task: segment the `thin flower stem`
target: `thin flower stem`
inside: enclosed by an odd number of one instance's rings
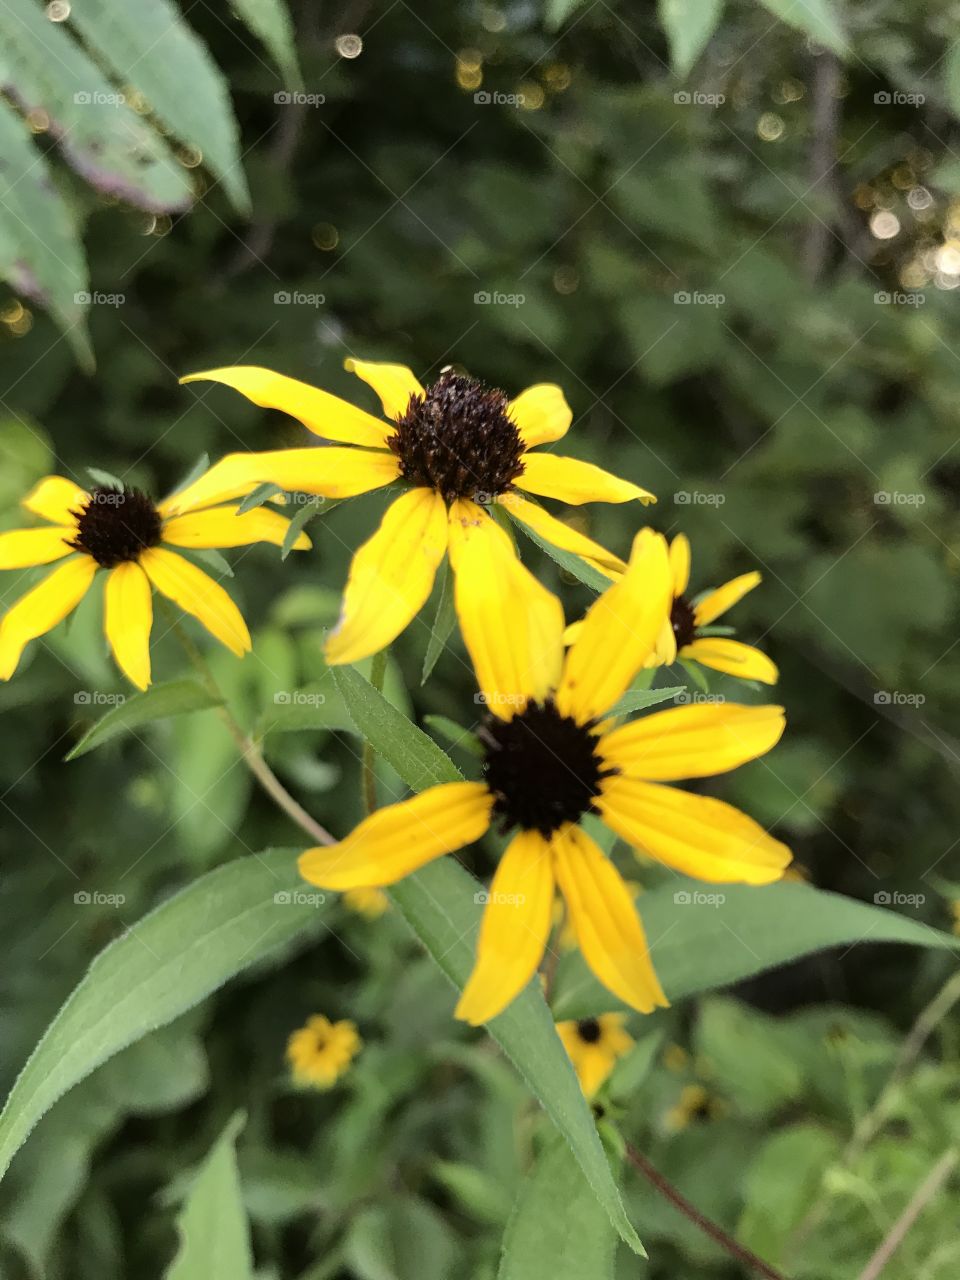
[[[759,1275],[769,1280],[785,1280],[784,1276],[739,1243],[703,1214],[685,1198],[679,1190],[652,1165],[648,1159],[628,1143],[625,1148],[629,1163],[642,1174],[655,1189],[728,1254]]]
[[[364,809],[368,815],[374,812],[378,806],[375,771],[375,752],[369,740],[364,738],[362,754],[362,789]],[[371,669],[370,682],[377,692],[382,692],[385,679],[388,654],[388,647],[373,655]]]
[[[857,1280],[877,1280],[898,1249],[928,1203],[938,1195],[958,1164],[958,1152],[951,1148],[944,1153],[917,1189],[905,1208],[875,1252]]]
[[[328,845],[336,843],[335,838],[304,809],[285,788],[267,763],[258,744],[245,732],[228,707],[224,696],[205,658],[180,623],[178,618],[164,601],[162,604],[173,631],[210,694],[221,704],[217,710],[236,744],[243,762],[271,798],[308,836],[319,844]]]

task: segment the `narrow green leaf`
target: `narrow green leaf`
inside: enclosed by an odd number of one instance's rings
[[[262,505],[271,498],[283,492],[282,487],[271,482],[264,482],[251,491],[238,505],[237,514],[243,514]]]
[[[180,1250],[167,1271],[165,1280],[253,1280],[253,1265],[249,1225],[244,1207],[235,1149],[235,1141],[245,1122],[243,1114],[238,1112],[230,1120],[201,1166],[177,1220],[181,1241]]]
[[[231,565],[222,552],[214,548],[192,548],[188,549],[181,549],[181,554],[186,554],[187,558],[191,558],[199,561],[213,570],[217,575],[232,579],[235,575]]]
[[[686,686],[677,686],[667,688],[642,690],[638,689],[628,690],[609,711],[610,716],[624,715],[651,707],[669,700],[673,700],[686,692]]]
[[[534,530],[528,526],[508,507],[510,516],[526,535],[565,571],[584,584],[599,592],[606,590],[611,584],[611,580],[578,556],[569,553],[554,546],[544,539]]]
[[[330,730],[356,732],[355,724],[345,708],[343,699],[332,677],[331,671],[327,671],[321,679],[295,690],[282,690],[274,693],[272,705],[262,711],[258,723],[258,736],[279,732],[294,732],[312,730]]]
[[[678,78],[685,79],[715,32],[723,12],[723,0],[659,0],[658,6],[660,22],[668,39],[672,69]]]
[[[484,753],[483,747],[477,736],[472,730],[466,729],[448,717],[441,715],[425,715],[424,723],[453,746],[461,748],[477,758],[482,758]]]
[[[220,701],[196,681],[187,678],[153,685],[144,692],[129,696],[113,706],[83,736],[65,757],[66,761],[76,759],[120,734],[131,731],[149,722],[221,705]],[[81,693],[74,698],[78,705],[90,705],[89,696]]]
[[[849,54],[849,47],[838,16],[838,6],[834,0],[759,0],[762,5],[773,15],[818,43],[842,56]]]
[[[281,548],[281,560],[285,561],[293,549],[294,544],[308,522],[320,513],[317,503],[304,503],[290,519]]]
[[[426,684],[443,650],[456,622],[452,571],[449,564],[449,560],[445,558],[441,572],[441,582],[440,593],[433,625],[424,658],[421,679],[421,686]]]
[[[284,0],[231,0],[232,6],[256,37],[262,42],[281,70],[286,80],[286,87],[298,90],[304,86],[296,54],[293,26]]]
[[[106,1060],[150,1030],[169,1023],[233,977],[305,931],[319,919],[325,896],[302,886],[297,875],[295,851],[279,849],[237,860],[205,875],[165,901],[100,953],[48,1028],[13,1087],[0,1117],[0,1177],[38,1120],[56,1100]]]
[[[102,469],[93,467],[86,467],[87,472],[95,484],[104,487],[116,489],[123,489],[123,482],[112,473]]]

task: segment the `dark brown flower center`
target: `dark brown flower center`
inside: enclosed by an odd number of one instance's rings
[[[501,819],[504,831],[513,826],[536,831],[547,837],[566,823],[577,823],[585,812],[592,810],[602,779],[616,771],[604,766],[596,751],[597,741],[593,728],[561,714],[550,699],[543,703],[531,702],[509,721],[489,715],[479,733],[485,748],[484,777],[495,799],[493,812]]]
[[[92,556],[101,567],[110,568],[127,561],[136,561],[144,550],[157,545],[161,540],[162,519],[152,501],[137,488],[98,486],[92,489],[88,500],[81,509],[70,513],[77,521],[77,536],[69,545]]]
[[[577,1026],[577,1031],[580,1038],[584,1043],[591,1044],[595,1044],[599,1042],[602,1033],[600,1025],[598,1020],[594,1018],[579,1020]]]
[[[523,471],[523,444],[516,424],[508,417],[508,398],[503,391],[486,387],[474,379],[446,370],[423,396],[413,395],[387,443],[399,459],[401,474],[410,484],[433,488],[449,501],[465,496],[485,505],[507,490]]]
[[[692,643],[696,636],[696,626],[694,609],[683,596],[678,596],[673,601],[670,619],[678,650],[683,648]]]

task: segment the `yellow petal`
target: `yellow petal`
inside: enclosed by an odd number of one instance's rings
[[[481,507],[466,499],[457,499],[450,508],[450,558],[455,577],[455,605],[461,631],[489,710],[503,719],[509,719],[531,699],[544,700],[555,686],[562,666],[564,624],[561,605],[521,564],[509,537]]]
[[[200,549],[239,547],[262,541],[282,547],[290,522],[287,518],[262,505],[238,516],[236,505],[191,512],[171,518],[165,523],[162,536],[163,542],[175,546]],[[307,549],[312,545],[307,535],[301,531],[294,543],[294,550]]]
[[[84,506],[89,497],[89,493],[73,482],[59,475],[46,476],[39,481],[21,503],[27,510],[57,524],[66,524],[71,522],[74,512]]]
[[[67,544],[67,540],[77,538],[77,528],[75,524],[70,526],[56,526],[25,530],[14,530],[0,534],[0,569],[17,569],[50,563],[73,553],[75,549]]]
[[[391,885],[441,855],[455,851],[479,839],[489,827],[493,798],[483,783],[457,782],[433,787],[407,800],[378,810],[361,822],[347,838],[335,845],[309,849],[301,855],[298,865],[301,875],[308,881],[322,888],[337,890]]]
[[[228,454],[191,485],[161,502],[158,508],[163,516],[168,517],[229,501],[245,495],[262,483],[273,483],[286,490],[306,492],[334,499],[352,497],[387,485],[399,477],[399,466],[394,454],[331,446]]]
[[[447,549],[447,517],[443,497],[429,488],[414,488],[391,502],[376,533],[358,550],[352,561],[338,624],[326,642],[325,655],[329,665],[353,663],[384,648],[407,626],[429,597],[437,569]]]
[[[153,547],[141,553],[140,563],[157,590],[172,600],[182,609],[199,620],[213,636],[240,658],[251,649],[251,641],[247,627],[236,605],[224,589],[204,572],[182,557],[161,547]]]
[[[48,632],[73,610],[87,591],[98,567],[96,561],[86,555],[81,555],[57,568],[15,603],[0,622],[0,679],[9,679],[18,664],[24,648],[29,641]]]
[[[578,827],[566,827],[556,834],[554,840],[556,874],[584,960],[601,983],[621,1000],[642,1013],[649,1013],[656,1007],[667,1007],[668,1002],[653,968],[644,932],[631,895],[620,874],[595,843]]]
[[[554,546],[579,556],[609,578],[615,573],[622,574],[627,567],[624,561],[595,542],[554,517],[542,508],[515,491],[497,497],[497,501],[516,520],[531,529]]]
[[[526,389],[508,405],[508,414],[517,426],[522,440],[526,448],[558,440],[566,434],[572,421],[572,412],[560,387],[554,384],[537,384]]]
[[[657,501],[654,495],[632,483],[621,479],[591,463],[547,453],[524,453],[522,458],[524,470],[515,482],[516,486],[526,491],[576,505],[591,502],[621,503],[635,499],[647,504]]]
[[[257,366],[234,366],[199,372],[180,379],[182,384],[200,381],[210,381],[231,387],[259,406],[281,411],[297,419],[310,430],[323,438],[349,444],[382,448],[392,429],[389,425],[343,400],[320,389],[278,373]]]
[[[554,887],[551,850],[548,841],[536,831],[520,831],[512,840],[502,857],[492,880],[479,934],[476,963],[455,1011],[455,1016],[474,1025],[487,1022],[505,1009],[530,981],[542,959],[551,930]]]
[[[683,650],[683,656],[724,673],[744,679],[755,680],[768,684],[775,684],[779,677],[778,668],[768,656],[756,648],[726,637],[703,637],[696,639]]]
[[[407,409],[412,396],[424,397],[424,389],[411,370],[404,365],[381,362],[357,360],[351,357],[344,361],[345,370],[354,373],[371,387],[379,397],[386,417],[392,420],[399,418]]]
[[[689,583],[691,560],[691,553],[689,541],[685,534],[681,533],[675,536],[670,545],[670,561],[673,580],[673,593],[675,597],[682,596],[687,589]]]
[[[616,1056],[599,1043],[591,1044],[584,1042],[579,1031],[579,1024],[576,1020],[556,1024],[556,1031],[574,1066],[582,1091],[588,1098],[592,1098],[610,1075],[616,1062]]]
[[[761,582],[761,574],[757,571],[752,571],[727,582],[704,597],[694,608],[694,618],[697,626],[706,626],[718,618]]]
[[[627,777],[606,778],[596,804],[607,824],[630,845],[684,874],[709,882],[735,882],[760,885],[779,880],[792,857],[790,850],[763,830],[755,821],[737,809],[717,799]]]
[[[627,724],[604,736],[598,745],[603,758],[627,775],[653,781],[672,781],[713,775],[732,769],[769,751],[779,740],[785,727],[784,710],[778,706],[752,706],[729,703],[684,706],[652,714]]]
[[[568,651],[557,696],[557,705],[563,714],[574,716],[583,722],[601,716],[621,696],[653,650],[671,602],[671,582],[666,542],[660,534],[646,528],[637,535],[626,573],[597,599],[585,615],[578,635]]]
[[[115,567],[107,577],[104,599],[104,624],[105,632],[118,665],[135,685],[144,691],[152,680],[149,643],[153,617],[150,582],[138,563],[126,562]]]

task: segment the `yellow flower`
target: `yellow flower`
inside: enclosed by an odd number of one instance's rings
[[[386,912],[390,904],[389,899],[382,889],[374,887],[363,887],[347,891],[343,896],[344,903],[352,911],[364,916],[368,919],[378,918]]]
[[[321,887],[336,890],[392,884],[432,860],[479,839],[497,819],[505,829],[518,828],[493,876],[479,937],[477,962],[457,1007],[457,1016],[477,1025],[500,1013],[531,979],[542,958],[552,926],[555,889],[563,894],[580,950],[596,977],[623,1002],[644,1013],[668,1003],[654,972],[633,898],[619,872],[578,823],[585,812],[597,812],[620,838],[676,870],[708,881],[764,884],[780,878],[792,855],[750,818],[718,799],[688,793],[660,784],[723,772],[766,752],[778,741],[784,726],[783,708],[726,703],[679,707],[613,727],[608,715],[652,650],[669,606],[671,584],[666,540],[648,529],[637,535],[627,570],[591,607],[574,642],[564,656],[562,612],[556,600],[535,620],[542,639],[536,657],[525,647],[526,621],[516,612],[504,611],[502,640],[478,675],[489,714],[480,734],[485,747],[484,781],[443,784],[373,813],[339,844],[305,851],[298,864],[305,879]]]
[[[594,1096],[610,1075],[617,1061],[632,1048],[634,1041],[624,1028],[626,1014],[608,1013],[595,1018],[557,1023],[556,1030],[574,1066],[584,1094],[589,1098]]]
[[[0,533],[0,569],[19,569],[65,561],[13,605],[0,622],[0,679],[10,679],[28,642],[50,631],[80,603],[100,567],[108,571],[104,599],[104,628],[118,665],[137,687],[145,690],[151,679],[149,642],[152,623],[152,587],[197,619],[232,652],[242,657],[251,647],[248,629],[235,603],[221,586],[187,559],[165,548],[169,546],[196,549],[236,547],[260,541],[282,544],[289,523],[283,516],[262,507],[239,516],[235,505],[213,506],[219,499],[209,496],[209,477],[216,472],[216,466],[187,488],[156,504],[138,488],[98,485],[87,491],[63,476],[47,476],[40,481],[21,503],[29,512],[53,523],[47,526]],[[311,546],[303,533],[294,544],[299,550]]]
[[[292,1033],[288,1041],[286,1055],[295,1083],[323,1090],[330,1089],[348,1069],[353,1059],[362,1047],[362,1042],[354,1022],[345,1020],[332,1023],[326,1016],[316,1015],[309,1018],[305,1026]]]
[[[389,506],[377,531],[356,553],[350,569],[340,618],[325,647],[329,664],[353,663],[384,648],[408,625],[430,595],[437,570],[448,550],[456,579],[454,600],[467,646],[473,657],[499,642],[501,616],[541,597],[542,589],[517,560],[511,541],[489,514],[488,507],[500,504],[515,519],[558,548],[575,553],[609,575],[624,570],[624,561],[553,517],[523,493],[554,498],[567,503],[654,501],[652,494],[589,463],[532,448],[564,437],[573,417],[559,386],[533,385],[512,401],[502,392],[447,369],[426,389],[406,366],[350,359],[345,366],[377,391],[387,421],[383,421],[322,390],[262,368],[242,366],[216,369],[188,376],[181,381],[211,380],[234,388],[258,405],[284,411],[336,446],[229,455],[223,462],[221,498],[234,496],[260,481],[340,500],[404,481],[408,487]]]
[[[665,1128],[672,1132],[678,1132],[686,1128],[694,1121],[713,1118],[724,1113],[725,1107],[721,1100],[713,1098],[702,1084],[687,1084],[682,1090],[677,1103],[667,1113],[664,1119]]]

